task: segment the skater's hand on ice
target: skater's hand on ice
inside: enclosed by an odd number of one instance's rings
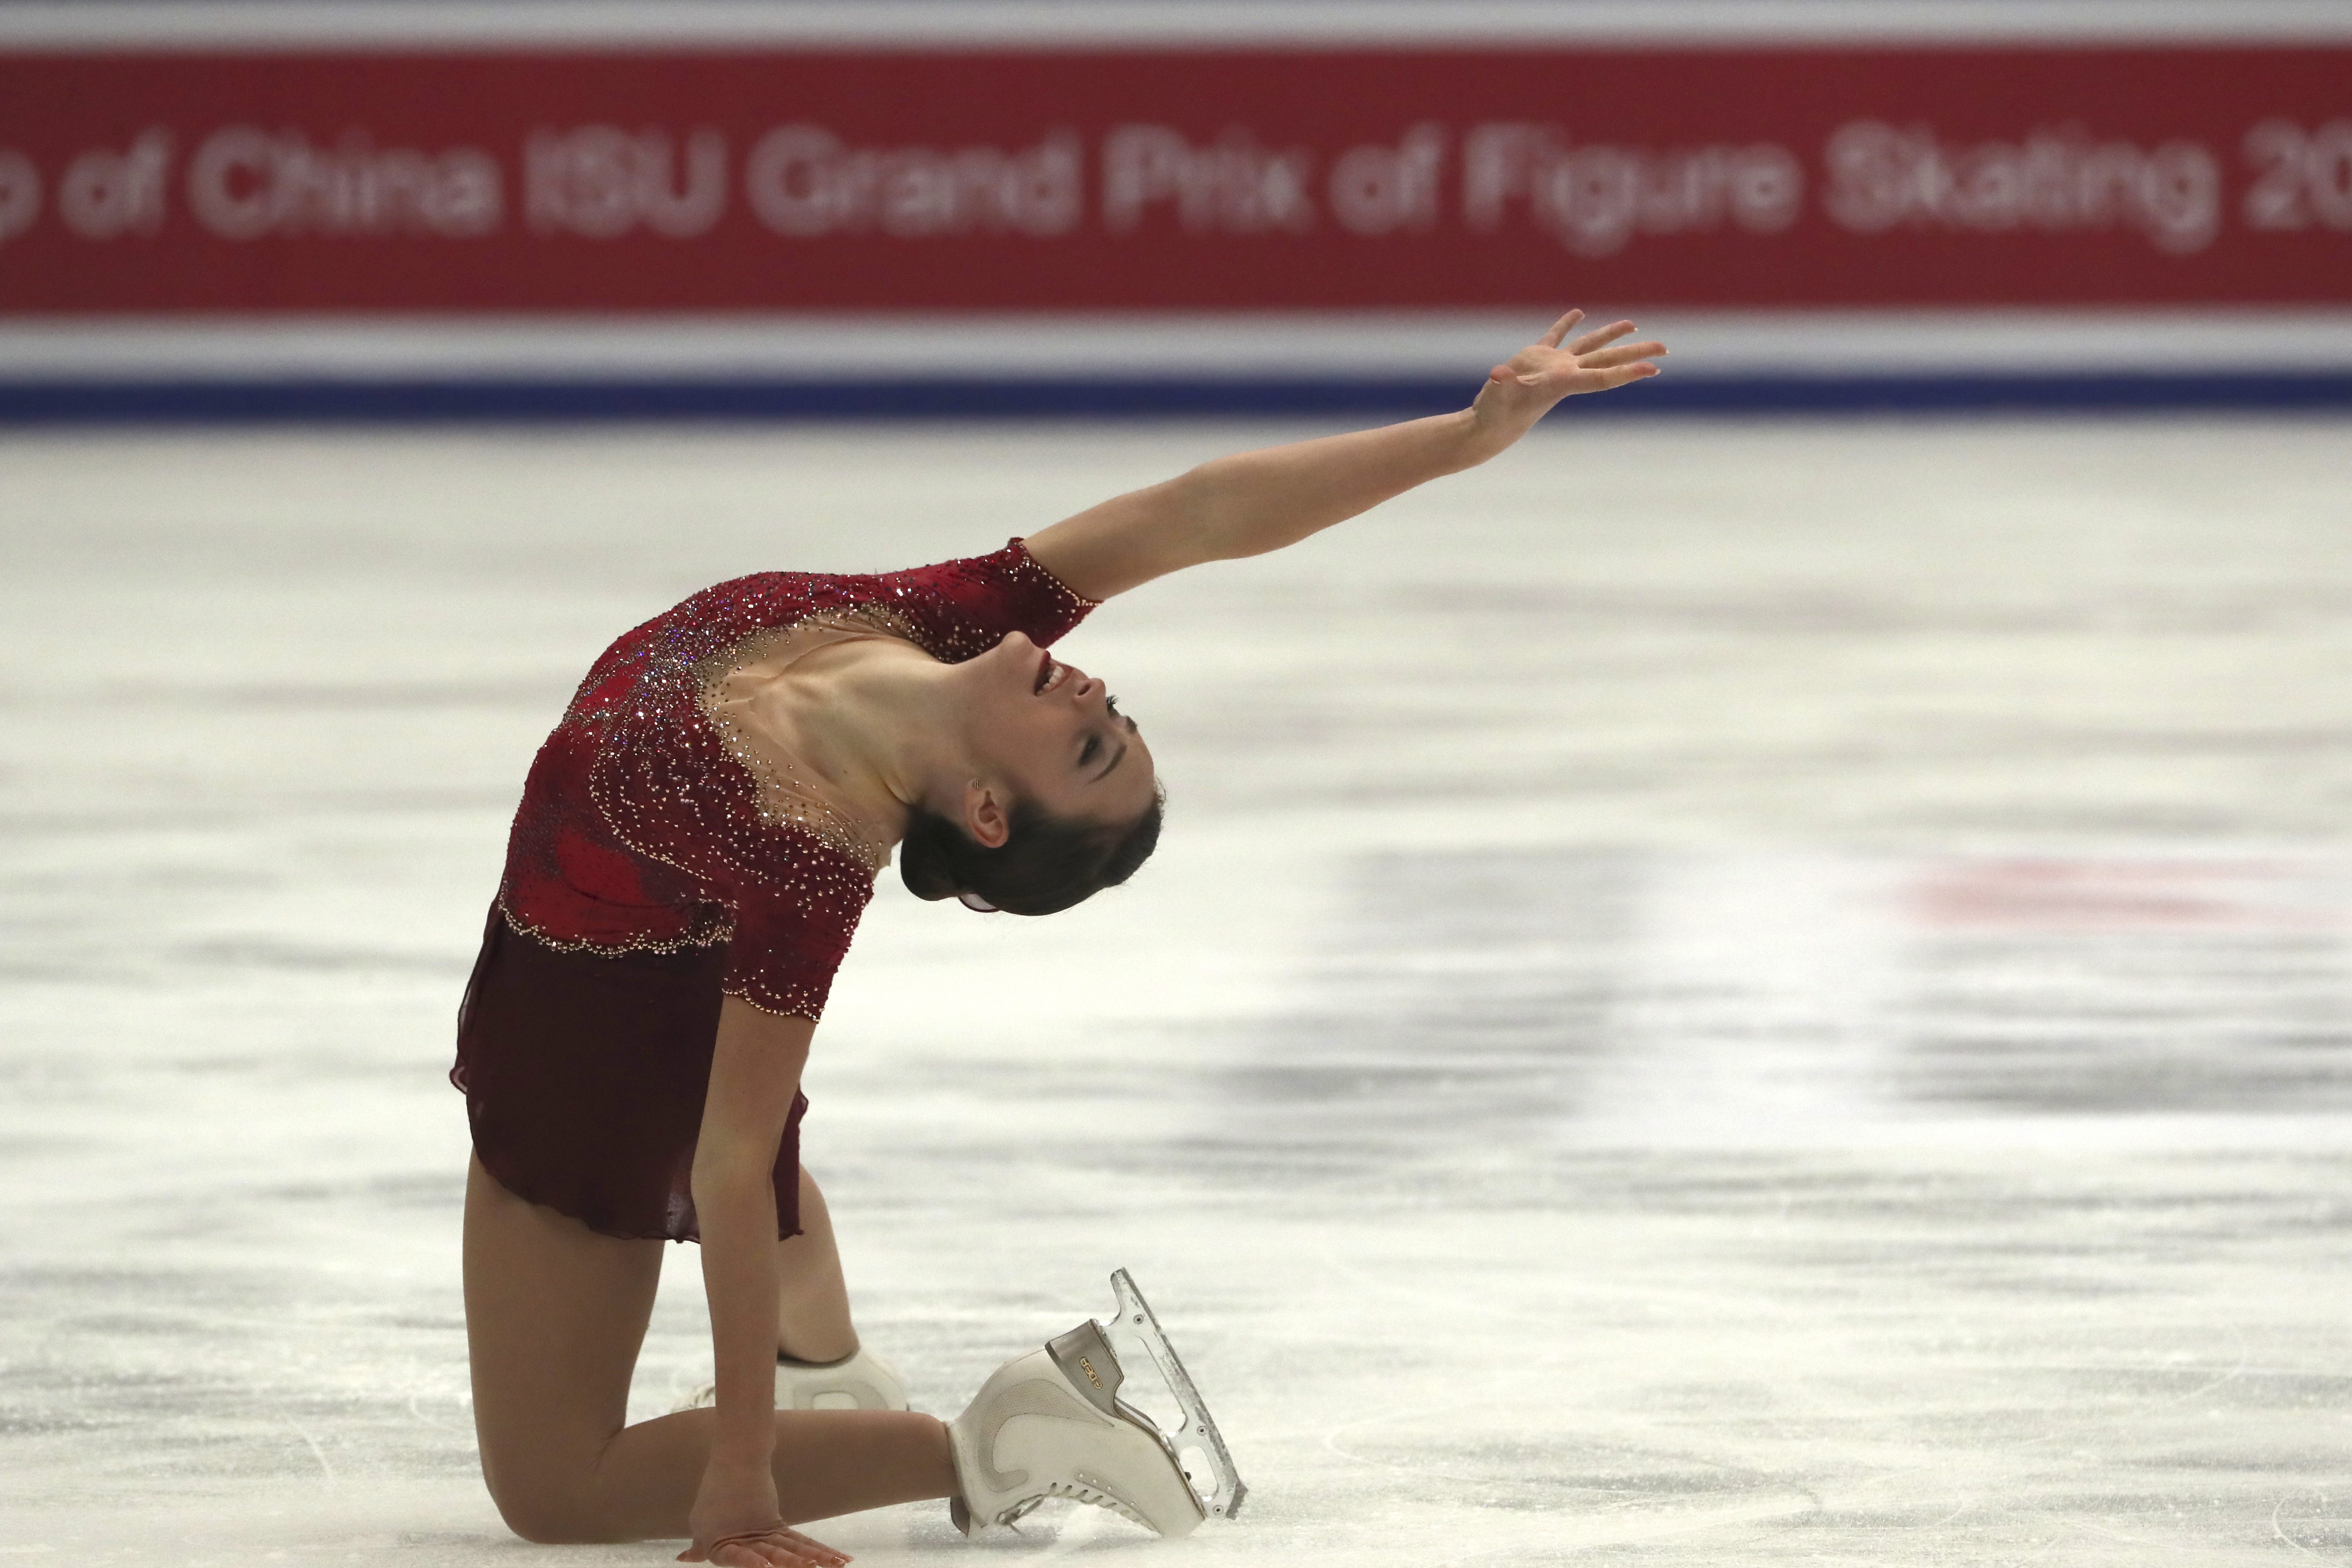
[[[1570,310],[1538,341],[1492,370],[1472,407],[1474,424],[1496,451],[1517,440],[1558,402],[1570,395],[1610,390],[1659,374],[1653,358],[1666,353],[1659,342],[1617,342],[1635,330],[1633,322],[1622,321],[1586,332],[1569,342],[1566,336],[1584,320],[1581,310]]]
[[[721,1537],[706,1546],[699,1539],[678,1557],[680,1562],[713,1563],[719,1568],[841,1568],[852,1559],[779,1522],[767,1530]]]
[[[717,1568],[845,1568],[851,1558],[788,1527],[782,1520],[772,1477],[765,1465],[736,1467],[714,1461],[705,1473],[688,1519],[694,1541],[677,1561],[711,1563]]]

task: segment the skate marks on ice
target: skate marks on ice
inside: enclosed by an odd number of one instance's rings
[[[2147,848],[1976,856],[1633,855],[1620,851],[1376,857],[1350,879],[1357,894],[1312,951],[1294,1005],[1244,1030],[1192,1131],[1234,1185],[1217,1218],[1274,1233],[1253,1252],[1323,1303],[1320,1344],[1291,1340],[1230,1375],[1302,1378],[1327,1403],[1369,1384],[1363,1411],[1314,1435],[1318,1455],[1276,1469],[1333,1506],[1497,1544],[1477,1559],[1594,1550],[1842,1561],[1874,1540],[1907,1561],[2156,1549],[2223,1562],[2278,1542],[2340,1540],[2326,1489],[2347,1458],[2352,1381],[2331,1307],[2347,1287],[2345,1109],[2352,1098],[2352,921],[2343,858],[2332,852],[2210,853]],[[1293,1499],[1268,1489],[1256,1523],[1276,1529]],[[1233,1345],[1286,1336],[1271,1321]],[[1265,1436],[1236,1414],[1235,1443]]]
[[[1402,1534],[1479,1543],[1643,1546],[1645,1562],[2044,1560],[2055,1543],[2118,1534],[2202,1562],[2252,1561],[2273,1516],[2328,1489],[2342,1472],[2351,1391],[2335,1310],[2341,1273],[2311,1267],[2344,1226],[2319,1212],[2352,1161],[2076,1160],[2007,1181],[1971,1162],[1879,1156],[1844,1163],[1785,1156],[1557,1158],[1516,1184],[1489,1178],[1459,1207],[1394,1202],[1380,1226],[1319,1226],[1301,1215],[1280,1226],[1303,1249],[1318,1232],[1325,1245],[1287,1279],[1353,1308],[1326,1314],[1327,1349],[1294,1346],[1288,1369],[1343,1418],[1255,1462],[1284,1484],[1264,1489],[1258,1525],[1278,1529],[1299,1505],[1391,1521]],[[2266,1199],[2212,1213],[2200,1191],[2220,1180],[2245,1184]],[[1228,1426],[1244,1456],[1267,1441],[1263,1408],[1237,1410]],[[1274,1369],[1252,1357],[1238,1380]]]
[[[2104,1211],[2157,1210],[2147,1159],[2108,1162],[2012,1185],[1914,1161],[1906,1183],[1880,1158],[1832,1194],[1820,1172],[1726,1158],[1706,1173],[1555,1166],[1542,1195],[1487,1194],[1502,1213],[1483,1228],[1455,1224],[1446,1251],[1367,1237],[1325,1254],[1369,1310],[1334,1331],[1376,1365],[1382,1395],[1330,1445],[1372,1476],[1328,1478],[1324,1500],[1393,1490],[1640,1538],[1689,1532],[1692,1552],[1861,1561],[1897,1530],[1904,1561],[2036,1546],[2073,1533],[2123,1531],[2214,1562],[2251,1544],[2290,1493],[2325,1489],[2342,1468],[2347,1379],[2326,1277],[2312,1279],[2312,1195],[2345,1180],[2347,1164],[2242,1166],[2227,1175],[2296,1194],[2261,1226],[2197,1212],[2193,1192],[2093,1243],[2081,1235]],[[1454,1325],[1447,1341],[1399,1342],[1395,1323]],[[1475,1244],[1518,1252],[1518,1268],[1465,1265]],[[1887,1246],[1906,1185],[1915,1191],[1908,1247]],[[1371,1280],[1457,1280],[1455,1289],[1375,1289]],[[1736,1527],[1742,1509],[1782,1516],[1774,1528]],[[2193,1158],[2177,1174],[2191,1184],[2225,1173]],[[1420,1403],[1411,1392],[1429,1387],[1457,1398]],[[1814,1500],[1806,1510],[1784,1507],[1792,1489]],[[2042,1213],[2011,1212],[2038,1195]]]

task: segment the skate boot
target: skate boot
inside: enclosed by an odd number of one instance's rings
[[[908,1410],[903,1382],[887,1364],[863,1345],[849,1356],[829,1363],[805,1363],[778,1353],[774,1401],[777,1410]],[[714,1384],[702,1387],[681,1410],[715,1405]]]
[[[1176,1434],[1163,1433],[1144,1413],[1118,1396],[1126,1374],[1102,1324],[1091,1320],[1000,1368],[949,1428],[959,1489],[950,1505],[953,1521],[967,1537],[1012,1523],[1052,1496],[1108,1508],[1165,1537],[1184,1537],[1212,1513],[1231,1518],[1245,1493],[1216,1427],[1127,1272],[1111,1277],[1121,1311],[1112,1326],[1142,1343],[1186,1415]]]
[[[798,1361],[778,1354],[774,1401],[778,1409],[814,1410],[835,1409],[908,1410],[908,1405],[903,1383],[892,1368],[862,1345],[856,1352],[835,1362],[821,1363]]]

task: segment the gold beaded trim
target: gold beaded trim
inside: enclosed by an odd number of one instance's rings
[[[604,957],[620,957],[638,952],[672,954],[691,948],[716,946],[731,941],[732,923],[722,924],[711,934],[691,934],[675,939],[634,936],[623,942],[609,943],[558,937],[515,913],[502,889],[496,900],[501,916],[512,930],[536,942],[561,952]]]
[[[803,1012],[768,1006],[756,1000],[740,988],[722,987],[722,995],[731,997],[767,1016],[783,1018],[792,1018],[814,1024],[819,1022],[816,1009]]]

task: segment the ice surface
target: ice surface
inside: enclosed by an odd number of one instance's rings
[[[818,1039],[807,1156],[832,1195],[866,1335],[943,1412],[1003,1357],[1105,1308],[1108,1270],[1130,1265],[1212,1404],[1252,1491],[1244,1518],[1165,1549],[1098,1510],[1045,1511],[987,1562],[1136,1552],[1276,1564],[2288,1563],[2351,1552],[2352,725],[2352,441],[2340,423],[1582,426],[1569,419],[1518,452],[1284,556],[1207,570],[1110,606],[1066,645],[1147,726],[1171,792],[1167,847],[1133,887],[1045,924],[917,905],[885,881]],[[885,567],[975,550],[1270,427],[15,437],[0,442],[0,1563],[657,1563],[676,1548],[532,1549],[506,1535],[475,1479],[456,1268],[464,1121],[445,1071],[452,1015],[527,757],[605,639],[703,583],[749,569]],[[635,1389],[649,1415],[709,1376],[695,1272],[673,1267]],[[937,1505],[848,1518],[817,1531],[881,1568],[963,1552]]]

